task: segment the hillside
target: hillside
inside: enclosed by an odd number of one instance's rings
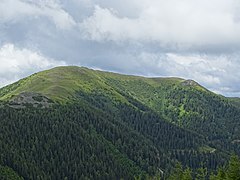
[[[138,86],[143,86],[156,87],[173,85],[182,83],[184,84],[185,79],[175,78],[149,78],[134,76],[130,76],[113,73],[99,71],[95,71],[87,68],[81,67],[59,67],[49,70],[34,74],[33,75],[1,89],[0,94],[0,100],[8,100],[13,96],[18,95],[23,92],[33,92],[41,94],[50,98],[56,101],[63,102],[67,100],[72,100],[77,97],[76,91],[82,91],[90,93],[97,89],[107,90],[111,92],[116,91],[116,89],[112,89],[111,85],[118,85],[113,83],[119,82],[124,87],[127,83],[126,91],[131,87],[131,83],[137,83]],[[205,90],[200,85],[192,83],[192,85],[200,89]],[[185,86],[191,85],[186,83]]]
[[[240,108],[240,98],[234,97],[236,98],[232,97],[234,98],[229,98],[230,101],[236,106]]]
[[[59,67],[53,69],[34,74],[13,84],[0,89],[0,137],[1,141],[0,148],[1,155],[0,164],[11,168],[25,179],[46,179],[53,178],[62,179],[66,178],[73,179],[85,178],[96,179],[133,179],[133,177],[152,177],[162,173],[166,176],[177,161],[194,169],[198,168],[202,162],[210,171],[225,163],[232,151],[240,155],[240,109],[232,100],[212,93],[194,81],[177,78],[150,78],[135,76],[131,76],[93,70],[81,67]]]

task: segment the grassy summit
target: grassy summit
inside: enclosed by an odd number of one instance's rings
[[[88,91],[94,88],[93,85],[96,86],[101,83],[92,71],[86,68],[74,67],[59,67],[53,69],[34,74],[13,84],[6,87],[1,90],[2,100],[11,98],[11,97],[19,94],[23,92],[31,92],[40,93],[53,99],[53,100],[62,101],[72,98],[75,94],[75,92],[81,89]]]
[[[178,78],[148,78],[136,76],[124,75],[113,73],[107,72],[97,71],[83,67],[67,66],[69,67],[59,67],[44,71],[34,74],[29,77],[23,79],[11,85],[5,87],[0,90],[0,100],[8,100],[17,95],[24,92],[32,92],[39,93],[48,97],[53,100],[62,102],[76,98],[76,92],[81,91],[85,92],[90,93],[98,89],[105,90],[114,93],[111,95],[120,96],[117,98],[121,98],[121,95],[117,92],[120,87],[126,90],[131,90],[136,93],[140,93],[140,99],[147,89],[148,90],[164,86],[170,87],[171,86],[182,85],[180,84],[186,80]],[[148,96],[151,97],[153,92],[148,92]],[[203,89],[198,85],[196,85],[196,88]],[[187,84],[186,84],[186,86],[192,86]]]

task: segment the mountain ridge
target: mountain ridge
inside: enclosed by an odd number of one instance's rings
[[[180,161],[183,165],[196,169],[203,163],[212,171],[225,163],[232,152],[240,155],[240,131],[240,108],[227,98],[211,92],[194,81],[177,78],[150,78],[98,71],[80,67],[60,67],[34,74],[15,83],[0,89],[0,123],[0,138],[5,145],[0,146],[0,151],[3,155],[0,159],[0,165],[8,166],[18,173],[22,177],[27,178],[29,173],[34,177],[39,176],[43,178],[56,177],[54,173],[47,170],[48,166],[54,168],[60,179],[67,177],[71,179],[76,179],[82,176],[90,179],[99,178],[99,173],[110,179],[130,178],[141,176],[148,176],[153,177],[159,173],[160,168],[166,177],[176,161]],[[44,154],[44,162],[49,165],[45,166],[36,154]],[[58,161],[63,157],[68,158],[69,160]],[[80,161],[87,167],[82,169]],[[10,136],[14,141],[6,141]],[[20,162],[25,162],[25,170]],[[47,158],[50,151],[52,159]],[[22,144],[30,144],[30,146],[22,146]],[[32,170],[32,165],[37,171]]]
[[[3,100],[11,98],[10,96],[17,95],[24,92],[32,92],[36,91],[36,93],[41,93],[47,96],[58,99],[58,98],[53,96],[50,92],[58,88],[63,91],[66,91],[66,93],[72,94],[75,92],[69,91],[69,92],[60,85],[64,85],[66,86],[70,84],[63,82],[67,84],[58,84],[61,80],[62,77],[66,80],[78,79],[85,75],[81,80],[85,81],[84,78],[96,78],[96,81],[103,81],[98,76],[102,76],[105,78],[109,76],[113,76],[119,78],[125,78],[131,80],[137,79],[138,80],[149,81],[149,84],[168,83],[178,83],[191,82],[194,84],[183,84],[189,86],[198,86],[205,89],[193,80],[188,80],[180,78],[174,77],[148,77],[132,75],[127,75],[118,73],[96,70],[90,69],[85,67],[71,66],[60,66],[52,69],[39,72],[22,79],[14,83],[1,88],[0,89],[0,100]],[[73,81],[71,85],[75,85],[71,88],[80,88],[78,82]],[[26,88],[20,87],[26,85]],[[41,86],[38,90],[35,88]],[[11,93],[9,95],[7,91]],[[13,93],[11,92],[15,92],[15,94]]]

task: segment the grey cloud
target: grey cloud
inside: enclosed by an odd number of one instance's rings
[[[6,84],[40,70],[63,64],[87,66],[93,68],[130,74],[149,76],[177,76],[185,78],[194,79],[208,88],[216,92],[231,96],[240,95],[240,76],[239,72],[240,64],[239,58],[240,54],[240,33],[239,8],[240,3],[236,0],[213,0],[211,4],[207,0],[183,1],[171,0],[167,1],[159,0],[134,0],[130,2],[126,0],[121,1],[99,0],[8,0],[3,0],[0,5],[0,47],[3,53],[4,47],[13,47],[14,58],[18,68],[12,65],[8,72],[1,74],[0,85]],[[4,65],[5,59],[0,55],[0,70]],[[31,55],[36,53],[38,58],[30,62]],[[51,63],[49,65],[38,67],[45,62]],[[13,73],[14,68],[19,69]],[[22,61],[23,57],[28,60]]]
[[[89,39],[99,41],[128,41],[153,42],[157,41],[160,45],[162,47],[166,48],[167,45],[171,51],[173,48],[188,49],[203,49],[206,45],[206,49],[212,47],[222,49],[226,49],[234,47],[237,45],[239,48],[240,32],[240,22],[235,20],[237,15],[236,10],[240,3],[234,0],[214,0],[211,4],[206,0],[190,1],[192,0],[182,1],[173,0],[167,1],[146,1],[142,0],[143,4],[147,4],[148,6],[142,8],[137,18],[121,17],[121,12],[112,9],[99,6],[95,6],[95,9],[93,15],[84,20],[81,25]]]

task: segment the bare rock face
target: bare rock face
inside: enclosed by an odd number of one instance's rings
[[[9,102],[9,106],[15,108],[24,108],[28,106],[30,106],[38,108],[46,108],[50,107],[53,103],[53,101],[48,98],[47,97],[37,93],[28,92],[24,92],[14,97]]]
[[[182,82],[182,85],[185,86],[196,86],[200,85],[196,82],[192,80],[186,80]]]

